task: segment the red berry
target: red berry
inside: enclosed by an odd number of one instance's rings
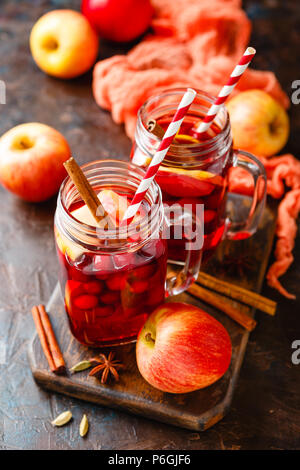
[[[147,290],[148,286],[149,286],[148,281],[142,280],[138,281],[134,281],[134,282],[130,284],[130,289],[135,293],[141,293]]]
[[[117,290],[121,290],[125,288],[127,276],[127,273],[123,274],[116,274],[111,276],[107,279],[106,283],[110,290],[116,291]]]
[[[91,294],[98,294],[102,291],[103,287],[103,284],[100,282],[102,281],[92,281],[88,283],[85,283],[83,286],[85,291]]]
[[[114,313],[114,309],[112,306],[108,305],[107,306],[99,307],[98,307],[94,309],[94,313],[96,317],[104,317],[112,315]]]
[[[154,274],[156,267],[156,263],[152,263],[144,266],[139,267],[134,270],[132,274],[137,279],[145,279],[150,277]]]
[[[80,296],[74,299],[74,305],[80,309],[85,310],[87,310],[96,307],[98,303],[98,299],[96,296],[92,295],[80,295]]]
[[[67,280],[65,288],[65,302],[67,310],[70,311],[72,306],[72,302],[74,298],[84,293],[83,284],[77,281],[69,280]]]
[[[120,300],[120,295],[119,291],[108,291],[100,296],[100,301],[104,303],[105,304],[114,304]]]
[[[73,266],[69,269],[70,276],[73,280],[81,282],[88,282],[90,278],[89,275],[84,274],[81,270],[75,268],[77,267]]]
[[[73,294],[78,295],[81,293],[83,293],[83,284],[80,282],[72,280],[67,280],[65,289],[68,293],[68,294],[73,296],[75,295]]]
[[[207,224],[205,223],[210,223],[216,216],[217,215],[215,211],[209,210],[205,210],[204,213],[204,223]]]

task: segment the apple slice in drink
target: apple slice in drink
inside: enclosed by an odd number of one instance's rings
[[[71,215],[77,220],[87,225],[94,226],[96,226],[96,222],[91,212],[86,204],[85,204],[79,208],[72,211],[71,210]]]
[[[106,189],[101,191],[98,195],[98,197],[102,205],[113,221],[115,226],[119,226],[123,219],[126,211],[130,204],[130,200],[125,196],[120,195],[114,191],[109,189]],[[134,222],[138,222],[144,214],[142,205],[140,209],[137,213],[133,221]]]
[[[130,203],[127,197],[118,194],[114,191],[110,189],[104,189],[97,194],[98,199],[106,212],[109,216],[115,227],[119,226],[120,222],[121,222]],[[83,206],[71,212],[73,217],[81,222],[92,226],[96,226],[95,220],[87,206],[83,204]],[[139,217],[140,213],[139,211],[136,217]]]
[[[109,214],[116,226],[118,226],[122,220],[129,205],[129,202],[126,197],[122,196],[118,194],[114,191],[109,189],[104,189],[97,195],[100,201],[106,212]]]
[[[165,167],[161,166],[155,178],[162,190],[164,192],[172,196],[179,197],[200,197],[209,195],[214,189],[216,185],[220,185],[224,182],[222,177],[206,171],[198,170],[186,170],[181,168]]]
[[[85,252],[84,249],[77,244],[72,242],[71,240],[66,237],[55,227],[55,236],[57,245],[62,254],[67,254],[70,260],[74,261],[77,259]],[[95,226],[95,220],[87,206],[84,204],[83,206],[70,212],[73,217],[77,220],[88,225]]]
[[[174,140],[176,144],[177,143],[194,143],[199,144],[199,140],[198,139],[186,134],[181,134],[177,133]]]
[[[63,235],[59,232],[57,228],[55,226],[55,237],[57,245],[59,249],[63,255],[67,254],[69,258],[73,261],[74,261],[80,257],[84,252],[82,248],[76,244],[69,240]]]
[[[126,197],[118,195],[115,191],[108,189],[104,189],[97,194],[99,201],[110,218],[114,226],[118,226],[120,221],[121,221],[129,204]],[[85,224],[96,227],[96,223],[94,218],[92,214],[86,204],[77,209],[71,212],[72,216],[79,221]]]
[[[119,195],[115,192],[107,189],[98,193],[99,200],[110,217],[115,226],[118,226],[124,215],[129,203],[125,197]],[[56,242],[60,250],[63,254],[67,253],[68,257],[73,261],[80,257],[85,251],[78,245],[74,243],[55,229]],[[80,222],[90,226],[97,226],[94,218],[86,204],[77,209],[71,211],[71,215]]]

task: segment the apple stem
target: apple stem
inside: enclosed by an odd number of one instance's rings
[[[152,338],[151,333],[147,333],[145,336],[146,341],[150,341],[154,343],[155,343],[155,340]]]

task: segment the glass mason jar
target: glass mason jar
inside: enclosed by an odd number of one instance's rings
[[[165,295],[171,295],[183,291],[198,273],[199,267],[189,257],[175,286],[171,279],[166,283],[167,259],[167,244],[164,236],[166,227],[161,192],[157,183],[153,182],[147,193],[143,202],[141,214],[137,221],[133,221],[129,227],[112,228],[108,230],[83,223],[72,215],[73,210],[83,206],[82,199],[70,178],[66,178],[60,189],[55,216],[55,237],[60,269],[59,278],[71,331],[77,340],[85,345],[93,347],[123,344],[135,340],[148,315],[165,300]],[[129,163],[112,160],[90,162],[82,167],[86,177],[97,193],[104,189],[111,189],[130,200],[135,192],[145,173],[143,169]]]
[[[196,98],[192,104],[174,141],[155,178],[162,191],[164,205],[171,206],[175,204],[182,206],[189,205],[194,213],[199,205],[204,205],[204,234],[203,257],[204,261],[209,257],[224,238],[237,239],[247,238],[255,232],[264,208],[266,196],[266,176],[264,168],[260,161],[249,153],[233,149],[229,116],[225,106],[221,109],[209,130],[199,139],[197,132],[197,126],[206,114],[215,98],[198,89]],[[154,119],[164,131],[171,120],[186,89],[171,89],[149,98],[139,109],[134,142],[131,154],[132,163],[146,168],[160,143],[160,138],[147,130],[148,122]],[[254,181],[254,189],[253,196],[240,198],[228,192],[228,180],[229,172],[232,167],[241,167],[250,173]],[[174,266],[180,264],[187,255],[183,244],[184,240],[177,240],[172,236],[168,243],[169,251],[169,261]]]

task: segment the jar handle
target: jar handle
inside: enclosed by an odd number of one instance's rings
[[[177,232],[179,241],[178,250],[184,251],[184,261],[181,262],[168,260],[168,271],[166,283],[167,296],[177,295],[183,292],[197,279],[201,265],[202,253],[202,249],[204,241],[204,204],[198,204],[196,214],[194,214],[192,208],[187,205],[184,208],[178,204],[170,206],[164,204],[165,220],[165,225],[168,230],[164,232],[168,241],[171,237],[173,244],[177,228],[180,233]],[[185,236],[183,241],[181,237],[183,232]],[[172,229],[172,237],[169,236]],[[172,212],[172,218],[170,215]]]
[[[225,238],[233,240],[239,240],[248,238],[256,232],[259,223],[265,206],[266,200],[267,179],[265,169],[263,165],[256,156],[241,150],[234,150],[234,160],[233,167],[239,167],[244,169],[250,173],[254,181],[254,186],[253,197],[249,196],[248,199],[243,198],[243,203],[238,205],[237,200],[233,200],[238,197],[234,192],[228,198],[226,207],[228,215],[226,222],[227,222],[227,229],[225,233]]]

